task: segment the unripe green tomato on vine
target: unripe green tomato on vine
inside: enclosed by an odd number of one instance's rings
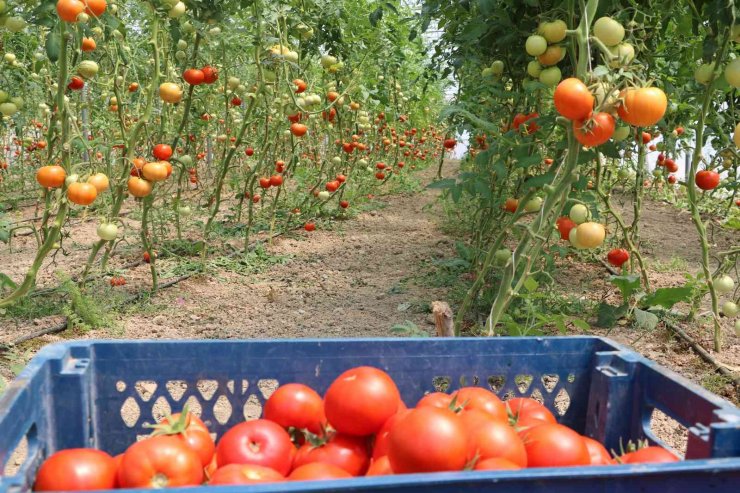
[[[512,256],[512,252],[508,249],[504,248],[496,251],[494,258],[496,265],[505,265]]]
[[[740,313],[740,307],[735,303],[731,301],[726,301],[722,306],[722,312],[725,316],[730,317],[734,317]]]
[[[574,204],[569,213],[569,218],[577,224],[581,224],[587,221],[589,217],[589,210],[585,205],[581,204]]]
[[[713,70],[714,64],[706,63],[701,65],[695,70],[694,75],[695,80],[699,83],[704,85],[708,85],[712,81],[713,75]]]
[[[533,60],[528,63],[527,67],[527,71],[528,75],[534,78],[538,78],[540,74],[543,69],[542,65],[536,60]]]

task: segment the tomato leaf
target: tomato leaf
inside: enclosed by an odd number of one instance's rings
[[[605,303],[601,303],[598,308],[596,327],[611,328],[615,326],[618,320],[624,317],[628,312],[628,305],[624,304],[619,306],[615,306]]]
[[[609,281],[619,289],[625,302],[629,300],[634,293],[641,288],[639,275],[627,275],[625,276],[610,276]]]
[[[431,183],[426,187],[429,189],[450,189],[456,185],[456,180],[451,178],[439,180]]]
[[[635,307],[634,314],[636,323],[638,327],[644,329],[648,330],[652,330],[658,325],[659,319],[656,315],[650,312],[636,308]]]
[[[536,291],[539,285],[539,284],[534,278],[530,277],[529,277],[524,281],[523,285],[527,291],[531,293],[532,292]]]
[[[693,290],[691,287],[683,286],[684,287],[662,288],[656,289],[654,292],[648,295],[643,299],[641,304],[645,307],[660,306],[667,309],[672,308],[676,303],[690,300]]]
[[[590,324],[584,320],[580,319],[572,319],[571,321],[573,325],[577,328],[582,331],[586,331],[590,330]]]

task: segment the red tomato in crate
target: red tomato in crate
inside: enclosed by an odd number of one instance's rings
[[[547,423],[527,429],[522,435],[527,453],[528,467],[561,467],[587,465],[591,463],[589,451],[582,437],[577,433],[564,425]]]
[[[291,481],[300,481],[323,480],[339,479],[352,478],[352,476],[343,469],[331,464],[317,463],[311,463],[295,468],[287,478]]]
[[[331,464],[341,468],[353,476],[360,476],[365,474],[370,462],[366,437],[359,437],[337,433],[330,437],[326,443],[316,446],[309,443],[303,444],[296,454],[293,464],[294,468],[313,463]]]
[[[287,431],[278,424],[263,418],[251,421],[240,423],[228,430],[220,439],[216,447],[217,461],[220,468],[228,464],[254,464],[272,468],[280,474],[287,475],[291,470],[296,450]]]
[[[680,459],[664,448],[657,446],[647,446],[636,451],[625,454],[618,458],[620,462],[626,464],[653,463],[663,463],[678,462]]]
[[[124,454],[118,472],[118,482],[121,488],[156,488],[200,485],[203,481],[204,473],[201,461],[197,454],[180,439],[174,436],[167,436],[163,435],[149,438],[135,443],[128,448]]]
[[[117,467],[115,459],[106,453],[95,449],[78,448],[58,451],[45,460],[38,471],[34,487],[34,491],[72,491],[113,489],[116,484],[116,473]]]
[[[330,386],[325,395],[324,401],[326,417],[331,425],[340,432],[358,436],[365,436],[370,435],[378,431],[392,415],[398,411],[401,399],[398,389],[394,382],[388,374],[376,368],[364,366],[351,369],[340,375]]]
[[[522,440],[514,429],[507,422],[496,419],[486,412],[479,410],[470,410],[462,413],[460,417],[465,428],[468,446],[467,461],[469,462],[476,459],[502,458],[508,460],[521,467],[527,467],[527,454]]]
[[[516,425],[520,420],[523,422],[530,422],[533,420],[539,420],[551,423],[556,423],[557,421],[554,415],[542,404],[535,399],[523,397],[509,399],[505,403],[510,414],[510,420]]]
[[[204,468],[210,464],[215,454],[215,444],[206,425],[198,417],[191,413],[184,414],[176,413],[165,418],[161,424],[167,432],[178,432],[175,436],[181,438],[184,443],[198,455]]]
[[[398,474],[449,471],[460,471],[465,465],[468,446],[465,427],[460,417],[450,410],[430,407],[423,407],[411,410],[394,425],[390,432],[389,441],[388,456],[392,470]]]
[[[272,394],[265,404],[263,418],[277,423],[285,428],[294,428],[298,430],[306,429],[312,433],[319,434],[326,423],[323,401],[319,394],[306,385],[295,383],[291,383],[281,386]]]
[[[589,453],[591,461],[591,465],[611,465],[615,463],[606,448],[598,441],[592,438],[583,436],[583,439]]]
[[[506,422],[508,418],[505,404],[492,392],[480,387],[463,387],[451,395],[453,399],[463,412],[470,410],[479,410],[489,414],[496,419]]]
[[[285,477],[271,468],[253,464],[230,464],[216,470],[209,482],[209,485],[234,485],[264,483],[279,482],[287,481]]]

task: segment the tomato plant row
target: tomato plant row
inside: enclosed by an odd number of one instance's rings
[[[40,222],[30,222],[38,240],[36,255],[25,277],[0,294],[0,308],[15,303],[33,289],[39,269],[49,254],[63,249],[70,225],[67,219],[83,208],[98,218],[97,237],[81,273],[84,280],[91,269],[107,270],[108,261],[121,245],[136,243],[150,265],[153,292],[158,288],[157,249],[172,238],[198,243],[204,261],[213,245],[217,224],[242,225],[245,248],[253,232],[287,230],[300,225],[309,232],[377,193],[407,182],[407,173],[444,154],[445,129],[432,123],[441,94],[441,84],[421,77],[426,56],[421,38],[411,41],[398,7],[391,3],[379,9],[365,1],[264,3],[260,1],[168,0],[120,4],[98,0],[45,0],[37,5],[0,1],[4,62],[0,80],[1,139],[4,143],[0,180],[4,201],[17,202],[32,196],[43,211]],[[138,225],[121,221],[122,211],[134,209]],[[5,230],[6,240],[15,230]]]
[[[393,379],[383,371],[373,367],[358,367],[346,371],[335,379],[322,398],[316,391],[301,383],[282,384],[266,401],[263,418],[235,424],[214,443],[207,425],[188,411],[169,416],[153,427],[152,435],[129,446],[124,453],[114,457],[96,449],[67,449],[52,454],[40,467],[34,487],[36,491],[74,491],[122,488],[156,488],[181,486],[250,484],[289,481],[327,480],[366,476],[472,470],[514,470],[530,467],[579,467],[679,461],[674,454],[658,446],[645,446],[613,457],[602,444],[558,423],[552,412],[533,398],[519,397],[503,402],[491,391],[478,387],[464,387],[451,394],[439,392],[427,394],[411,409],[407,408]]]
[[[738,6],[720,2],[669,2],[650,0],[637,7],[626,2],[549,0],[522,3],[511,0],[469,2],[458,5],[428,0],[420,16],[422,23],[443,26],[432,58],[460,83],[454,103],[441,114],[445,120],[472,139],[462,175],[432,184],[458,205],[454,217],[469,232],[465,259],[475,277],[456,315],[456,330],[477,333],[535,333],[555,324],[565,331],[565,318],[556,314],[549,318],[538,311],[538,286],[554,283],[552,273],[556,257],[571,256],[583,261],[599,257],[618,269],[613,282],[619,286],[631,285],[621,306],[599,305],[599,323],[609,327],[625,316],[644,328],[654,328],[660,312],[686,300],[693,308],[688,318],[692,319],[704,299],[711,305],[714,350],[722,349],[722,317],[731,318],[738,333],[738,293],[727,280],[737,276],[740,244],[713,252],[704,214],[713,215],[728,231],[740,228],[738,157],[740,126],[737,107],[740,30]],[[640,231],[643,201],[647,194],[690,211],[701,251],[701,272],[682,287],[672,291],[652,286]],[[633,202],[633,217],[628,221],[614,203],[615,196]],[[482,328],[474,322],[473,309],[489,314]],[[636,304],[636,294],[648,295],[653,305]]]

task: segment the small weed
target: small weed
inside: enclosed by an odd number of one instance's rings
[[[242,275],[248,275],[262,272],[275,265],[282,265],[288,262],[292,259],[292,255],[275,255],[271,254],[264,249],[264,246],[260,245],[254,250],[246,254],[240,256],[230,257],[223,256],[215,259],[210,262],[209,267],[216,268]]]
[[[664,273],[673,272],[689,272],[689,267],[688,262],[682,258],[674,257],[667,261],[657,260],[651,263],[650,268],[652,271]]]
[[[396,324],[391,327],[390,331],[398,336],[405,337],[411,337],[415,338],[424,337],[429,337],[429,334],[411,321],[406,320],[405,322],[400,324]]]
[[[112,326],[112,322],[106,313],[106,309],[103,305],[102,300],[95,297],[84,294],[82,292],[75,282],[71,280],[68,276],[60,274],[59,277],[61,281],[60,289],[69,297],[69,304],[64,307],[62,311],[67,317],[68,328],[81,330],[85,331],[93,328],[108,327]]]
[[[718,373],[710,373],[701,378],[700,384],[711,392],[720,395],[727,396],[736,405],[740,403],[736,392],[734,392],[734,383],[732,378]]]

